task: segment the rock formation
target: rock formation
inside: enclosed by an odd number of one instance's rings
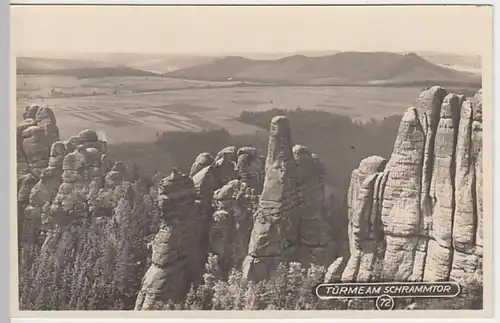
[[[25,232],[25,236],[30,237],[34,243],[41,230],[42,231],[46,231],[47,220],[50,216],[50,205],[57,193],[62,182],[62,176],[63,172],[62,167],[62,161],[58,160],[58,147],[60,147],[61,142],[57,142],[52,145],[51,154],[55,156],[50,158],[49,167],[48,167],[42,171],[40,178],[34,187],[31,189],[29,199],[29,205],[25,208],[23,221],[30,222],[31,231],[29,234]]]
[[[327,255],[326,249],[330,239],[326,233],[327,225],[323,218],[322,207],[324,192],[322,180],[323,173],[319,161],[304,146],[297,146],[293,149],[289,124],[287,117],[278,116],[273,118],[271,122],[268,152],[265,167],[265,176],[263,188],[255,218],[248,249],[248,254],[243,265],[243,272],[244,278],[257,281],[269,278],[279,263],[298,259],[308,263],[324,264],[326,258],[335,259],[332,255]]]
[[[209,249],[209,234],[212,223],[212,216],[214,212],[213,199],[214,192],[228,182],[236,177],[236,173],[234,159],[235,147],[227,147],[220,151],[211,164],[201,169],[191,177],[195,187],[197,195],[196,202],[199,208],[200,218],[200,224],[198,227],[200,231],[198,235],[199,239],[199,251],[201,256],[199,257],[196,272],[201,273],[204,269],[206,257]],[[191,168],[192,173],[199,165],[199,161],[200,155]],[[197,278],[201,279],[201,276]]]
[[[50,151],[52,144],[59,140],[59,131],[56,124],[56,120],[53,112],[51,108],[35,105],[27,107],[23,115],[24,120],[17,127],[17,164],[18,170],[24,172],[28,171],[34,173],[35,177],[39,177],[43,169],[48,166]]]
[[[59,141],[59,130],[56,123],[56,119],[54,113],[52,109],[44,106],[42,106],[37,109],[37,112],[35,118],[37,125],[44,129],[45,134],[49,145],[52,145],[54,142]]]
[[[79,222],[88,216],[88,200],[94,198],[103,185],[103,167],[101,163],[106,151],[106,144],[98,139],[96,132],[92,130],[84,130],[77,136],[71,137],[66,141],[59,141],[59,133],[53,112],[50,108],[33,105],[27,108],[24,114],[25,120],[17,127],[18,143],[18,204],[25,206],[19,208],[20,223],[24,229],[23,236],[34,242],[40,233],[46,233],[44,245],[44,250],[51,250],[57,243],[58,237],[63,230],[74,222]]]
[[[407,109],[402,119],[392,154],[386,165],[383,158],[374,155],[362,161],[358,169],[353,171],[348,197],[349,211],[349,233],[351,257],[342,275],[344,281],[396,280],[435,281],[452,279],[463,282],[472,279],[482,280],[482,105],[481,90],[471,101],[462,96],[451,93],[440,87],[432,87],[423,91],[420,97],[420,107]]]
[[[217,254],[223,276],[233,267],[242,269],[244,279],[258,281],[271,278],[274,270],[282,262],[300,262],[304,267],[313,264],[329,267],[324,281],[360,281],[407,280],[424,281],[482,279],[483,220],[482,185],[482,92],[469,100],[439,87],[431,87],[422,92],[419,107],[405,110],[390,158],[374,156],[363,159],[352,173],[347,199],[349,249],[346,255],[336,236],[338,221],[327,221],[331,210],[326,210],[323,163],[306,146],[293,145],[288,118],[279,116],[271,120],[267,157],[263,159],[253,147],[225,147],[214,157],[208,153],[200,153],[186,175],[174,170],[168,177],[133,183],[137,179],[137,170],[129,174],[124,163],[110,161],[106,145],[93,130],[86,130],[61,142],[54,115],[50,108],[31,106],[26,109],[23,122],[17,128],[18,158],[18,202],[22,235],[35,244],[41,232],[46,234],[42,250],[54,252],[62,232],[88,218],[94,218],[100,223],[122,224],[118,210],[131,209],[136,195],[153,192],[152,185],[156,183],[159,189],[147,197],[158,200],[162,223],[152,243],[152,264],[144,276],[135,306],[137,310],[163,309],[169,301],[181,302],[192,285],[200,282],[208,253]]]
[[[146,310],[163,309],[169,300],[178,301],[183,299],[188,291],[192,282],[198,274],[192,271],[198,269],[196,265],[200,256],[198,251],[199,245],[199,233],[200,217],[199,210],[195,202],[196,198],[196,192],[193,181],[186,175],[173,171],[171,175],[161,181],[158,200],[158,204],[162,211],[162,225],[152,244],[152,264],[144,276],[142,287],[137,297],[135,310]]]
[[[130,208],[134,207],[132,204],[135,197],[135,191],[131,183],[126,178],[128,174],[125,165],[121,162],[115,162],[113,166],[106,165],[107,161],[104,154],[100,154],[95,148],[87,148],[87,152],[94,152],[93,158],[89,159],[89,167],[87,175],[87,180],[89,183],[87,198],[90,213],[98,220],[106,222],[111,219],[116,223],[120,222],[116,215],[116,210],[118,206],[125,207],[125,203]],[[109,172],[104,172],[109,169]]]
[[[209,166],[214,162],[214,158],[208,153],[204,152],[204,153],[199,154],[192,165],[190,171],[190,177],[192,177],[204,168]]]
[[[381,173],[388,161],[379,156],[373,156],[363,160],[357,169],[352,172],[350,185],[347,197],[348,201],[348,218],[349,222],[348,231],[350,257],[344,270],[342,276],[342,280],[349,281],[353,281],[359,276],[359,280],[379,280],[381,273],[376,265],[382,261],[379,249],[383,244],[383,233],[380,215],[383,190],[382,185],[387,179],[386,174]],[[363,275],[372,275],[374,278],[366,277],[360,278]]]
[[[256,202],[258,198],[245,182],[236,179],[231,181],[215,192],[214,197],[214,202],[217,209],[214,213],[210,233],[210,247],[209,252],[217,255],[220,262],[220,267],[226,275],[231,268],[241,268],[242,263],[247,253],[250,236],[253,225],[253,214],[255,210]]]
[[[43,199],[53,197],[54,191],[58,185],[58,179],[61,175],[59,166],[49,161],[52,155],[58,152],[59,144],[52,148],[53,144],[59,140],[59,131],[56,124],[56,120],[53,111],[47,107],[41,107],[37,105],[27,106],[23,115],[23,121],[18,125],[16,130],[17,172],[18,179],[17,184],[18,218],[21,231],[19,235],[25,237],[32,242],[36,242],[41,223],[42,208],[46,208],[49,201],[42,201]]]
[[[42,248],[48,251],[53,251],[56,246],[61,233],[69,226],[76,223],[81,223],[83,219],[87,217],[88,208],[87,204],[88,184],[85,180],[85,149],[80,144],[75,151],[66,155],[63,161],[62,170],[62,183],[59,187],[57,193],[50,206],[49,212],[43,212],[47,216],[43,218],[42,224],[47,233],[47,237]]]
[[[264,176],[265,160],[262,156],[258,154],[256,149],[252,147],[243,147],[237,150],[237,157],[236,168],[240,179],[247,184],[250,188],[254,189],[257,194],[261,193],[264,180]]]

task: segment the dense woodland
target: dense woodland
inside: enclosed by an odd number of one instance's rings
[[[340,192],[346,192],[351,171],[357,167],[362,158],[375,154],[390,157],[401,115],[363,124],[354,122],[347,117],[316,111],[293,111],[273,110],[265,112],[243,112],[240,121],[259,126],[264,130],[253,135],[233,136],[223,129],[193,133],[180,132],[159,134],[157,141],[149,144],[126,143],[109,147],[110,155],[116,160],[122,160],[130,166],[137,165],[141,176],[152,185],[149,193],[137,189],[133,207],[124,206],[115,213],[127,221],[119,225],[112,222],[100,226],[90,219],[80,227],[74,227],[71,231],[64,233],[55,256],[40,255],[40,246],[28,246],[21,241],[19,245],[19,297],[21,310],[132,310],[145,272],[150,264],[150,251],[147,246],[158,230],[159,219],[154,182],[159,178],[158,173],[166,174],[174,165],[186,172],[198,154],[202,152],[214,153],[229,145],[257,147],[265,156],[267,147],[269,120],[275,115],[285,115],[290,117],[293,141],[307,146],[321,158],[327,171],[327,182]],[[261,309],[344,309],[348,308],[374,309],[374,301],[358,300],[341,300],[319,301],[312,293],[313,287],[322,280],[327,268],[314,266],[307,269],[296,263],[281,266],[272,280],[255,284],[242,282],[239,270],[233,270],[228,280],[220,279],[215,259],[213,255],[208,259],[203,285],[193,287],[184,303],[171,305],[161,310],[176,309],[234,310]],[[441,300],[416,300],[418,306],[429,308],[478,308],[482,303],[482,288],[478,285],[467,291],[459,299]],[[327,211],[337,213],[346,212],[344,196],[328,199]],[[396,307],[403,308],[412,300],[397,300]],[[21,227],[20,233],[21,237],[25,229]]]

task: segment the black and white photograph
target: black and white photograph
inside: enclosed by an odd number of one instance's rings
[[[492,87],[484,77],[492,62],[492,13],[491,6],[378,6],[94,5],[23,5],[11,5],[11,39],[14,65],[17,199],[16,230],[17,269],[16,300],[20,315],[24,311],[129,311],[137,316],[150,311],[244,311],[297,313],[371,311],[378,312],[446,310],[452,312],[470,311],[479,317],[492,307],[492,159],[492,123]]]

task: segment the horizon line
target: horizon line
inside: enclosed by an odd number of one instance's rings
[[[30,57],[28,55],[44,54],[49,55],[84,55],[88,54],[105,55],[105,54],[112,55],[164,55],[187,56],[232,56],[255,55],[301,55],[301,53],[313,53],[332,52],[331,54],[343,52],[376,53],[412,53],[421,53],[444,54],[453,55],[474,56],[481,57],[482,55],[477,53],[457,52],[450,52],[430,50],[354,50],[348,49],[344,50],[338,49],[313,49],[309,50],[305,49],[304,50],[286,51],[281,52],[277,51],[270,52],[264,51],[250,51],[240,52],[236,51],[207,52],[138,52],[126,51],[122,52],[102,51],[58,51],[60,50],[47,51],[43,50],[39,51],[35,50],[31,51],[21,51],[15,54],[16,58],[21,57]]]

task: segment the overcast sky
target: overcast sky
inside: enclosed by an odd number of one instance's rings
[[[377,7],[356,6],[346,7],[333,6],[327,7],[188,7],[146,6],[140,7],[122,6],[11,6],[11,20],[13,44],[17,53],[42,52],[100,52],[153,53],[184,53],[215,54],[233,52],[286,52],[316,50],[401,51],[430,51],[471,54],[480,54],[491,41],[489,37],[492,24],[492,10],[488,7],[417,6]]]

